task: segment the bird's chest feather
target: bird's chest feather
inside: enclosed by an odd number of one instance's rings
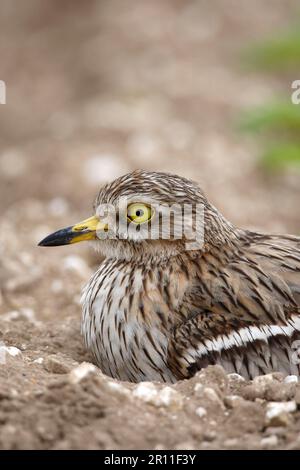
[[[133,268],[117,262],[105,262],[95,274],[84,290],[82,301],[83,305],[83,313],[82,330],[87,347],[91,350],[100,368],[108,375],[124,380],[138,381],[145,380],[175,381],[175,378],[166,365],[169,336],[169,332],[175,319],[174,311],[181,295],[179,285],[171,282],[168,273],[161,271],[146,271],[142,268]]]

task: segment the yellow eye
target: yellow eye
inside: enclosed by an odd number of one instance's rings
[[[145,223],[151,219],[153,215],[153,211],[150,206],[147,205],[142,203],[133,203],[128,206],[127,211],[127,216],[129,220],[137,224]]]

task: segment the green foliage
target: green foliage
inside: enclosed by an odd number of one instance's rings
[[[289,87],[284,101],[275,100],[260,107],[250,110],[241,117],[239,125],[240,130],[251,133],[261,138],[264,146],[264,150],[261,156],[261,163],[263,167],[269,171],[281,170],[288,165],[296,165],[300,167],[300,105],[293,104],[291,100],[292,88]],[[249,66],[260,70],[278,74],[288,72],[294,74],[294,80],[300,79],[300,27],[299,27],[276,37],[269,39],[262,43],[258,43],[250,47],[243,55],[243,63]]]
[[[265,131],[274,132],[278,137],[278,133],[285,134],[290,134],[291,138],[300,138],[300,105],[293,105],[290,99],[288,102],[273,102],[248,112],[241,118],[240,129],[246,131],[255,133]]]
[[[288,143],[279,143],[265,150],[264,154],[262,155],[261,162],[262,166],[267,170],[273,171],[277,171],[283,169],[286,165],[293,166],[291,165],[300,167],[300,144]]]
[[[293,71],[297,67],[300,65],[300,24],[298,27],[279,35],[279,36],[267,39],[262,43],[258,43],[250,47],[244,52],[242,60],[245,66],[246,65],[264,70],[277,71],[275,70],[284,71],[288,69]]]

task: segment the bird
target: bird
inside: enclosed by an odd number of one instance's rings
[[[197,182],[169,173],[136,170],[102,186],[94,203],[94,215],[80,223],[57,231],[40,242],[39,246],[52,246],[67,245],[88,240],[104,258],[98,269],[84,288],[82,295],[82,333],[86,347],[92,354],[95,362],[106,375],[120,380],[132,382],[154,381],[172,383],[194,376],[196,372],[210,365],[221,365],[227,373],[236,373],[249,380],[257,376],[273,372],[300,376],[300,236],[267,234],[237,227],[226,219],[210,202]],[[192,235],[180,229],[185,223]],[[196,221],[198,211],[200,223]]]

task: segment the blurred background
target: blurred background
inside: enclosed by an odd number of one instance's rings
[[[87,246],[63,247],[49,251],[36,247],[37,242],[51,231],[90,216],[94,197],[102,184],[136,168],[174,172],[200,182],[211,201],[236,225],[266,231],[300,234],[299,204],[300,200],[300,107],[291,103],[292,82],[300,78],[300,8],[298,0],[208,0],[91,0],[87,2],[76,0],[29,0],[22,2],[2,0],[0,8],[0,79],[6,82],[8,103],[0,107],[0,314],[9,319],[20,317],[51,319],[56,312],[61,315],[73,314],[78,305],[80,285],[87,280],[98,261]]]

